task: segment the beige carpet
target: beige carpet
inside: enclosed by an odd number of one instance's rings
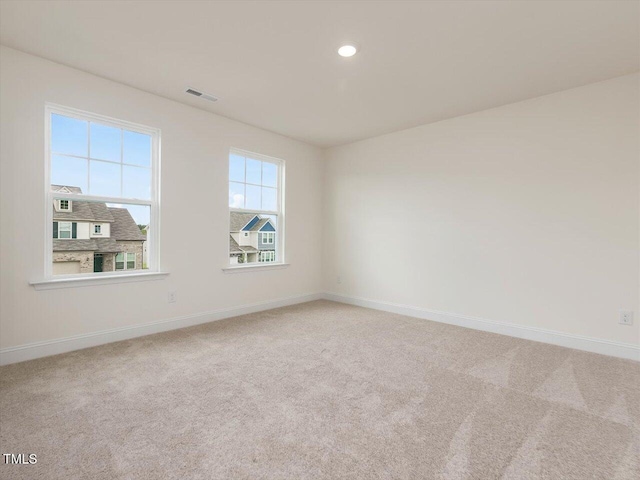
[[[324,301],[319,301],[0,368],[0,444],[2,453],[37,453],[36,466],[0,465],[0,478],[7,479],[441,479],[640,479],[640,364],[633,362]]]

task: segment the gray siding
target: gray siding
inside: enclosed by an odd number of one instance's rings
[[[261,250],[275,250],[276,248],[276,236],[274,232],[274,243],[272,244],[268,244],[262,243],[262,234],[263,233],[259,232],[257,233],[258,237],[258,249]]]

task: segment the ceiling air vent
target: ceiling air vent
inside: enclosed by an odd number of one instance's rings
[[[218,98],[210,94],[204,93],[199,91],[192,88],[187,88],[185,91],[186,93],[214,102],[218,100]]]

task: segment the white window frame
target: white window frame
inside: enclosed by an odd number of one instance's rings
[[[226,159],[227,169],[227,193],[229,188],[229,170],[230,156],[234,154],[252,159],[274,164],[278,165],[278,170],[276,187],[277,191],[277,211],[253,209],[241,209],[229,207],[229,218],[226,225],[230,225],[230,216],[231,212],[252,213],[259,215],[271,215],[277,217],[276,226],[276,232],[270,232],[275,234],[274,248],[277,261],[269,262],[269,266],[284,266],[288,265],[285,260],[285,226],[286,222],[285,205],[285,160],[232,147],[229,151]],[[257,269],[264,268],[266,262],[258,262],[242,264],[230,264],[230,253],[228,249],[226,253],[227,265],[222,271],[227,271],[257,268]],[[245,181],[246,179],[246,164],[245,166]],[[229,244],[228,240],[225,244]]]
[[[67,240],[72,239],[73,231],[73,222],[69,221],[58,221],[58,238],[56,239]],[[68,230],[69,236],[67,237],[62,237],[60,233],[64,230],[66,233]],[[63,230],[63,226],[64,224],[65,228]],[[52,229],[53,227],[53,222],[52,224]]]
[[[71,211],[71,206],[72,202],[70,200],[62,199],[60,200],[58,200],[58,210],[60,211],[64,211],[68,212]],[[65,202],[67,202],[67,208],[63,208],[62,205],[63,200]]]
[[[93,234],[96,235],[102,235],[102,229],[101,231],[102,224],[94,224],[93,227]]]
[[[147,276],[164,276],[160,269],[160,142],[161,133],[159,129],[55,104],[45,103],[45,173],[44,177],[45,201],[44,279],[32,282],[36,289],[53,288],[61,288],[60,286],[71,286],[81,284],[76,281],[85,279],[92,283],[101,278],[114,275],[121,276],[141,275]],[[80,120],[126,130],[151,136],[151,199],[145,199],[99,196],[51,191],[51,118],[54,113]],[[52,267],[53,261],[53,212],[51,207],[53,200],[77,200],[124,205],[141,205],[150,207],[150,222],[152,226],[148,240],[149,268],[144,270],[108,272],[97,272],[68,275],[53,275]],[[64,280],[70,280],[67,285]],[[57,284],[51,286],[46,284]]]
[[[261,234],[261,243],[267,245],[273,244],[274,242],[275,232],[260,232]]]

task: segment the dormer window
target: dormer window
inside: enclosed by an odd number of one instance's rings
[[[99,224],[95,224],[94,227],[94,234],[99,235],[103,234],[102,233],[101,228],[102,226]]]
[[[71,201],[62,199],[57,202],[59,202],[58,209],[60,211],[71,211]]]

